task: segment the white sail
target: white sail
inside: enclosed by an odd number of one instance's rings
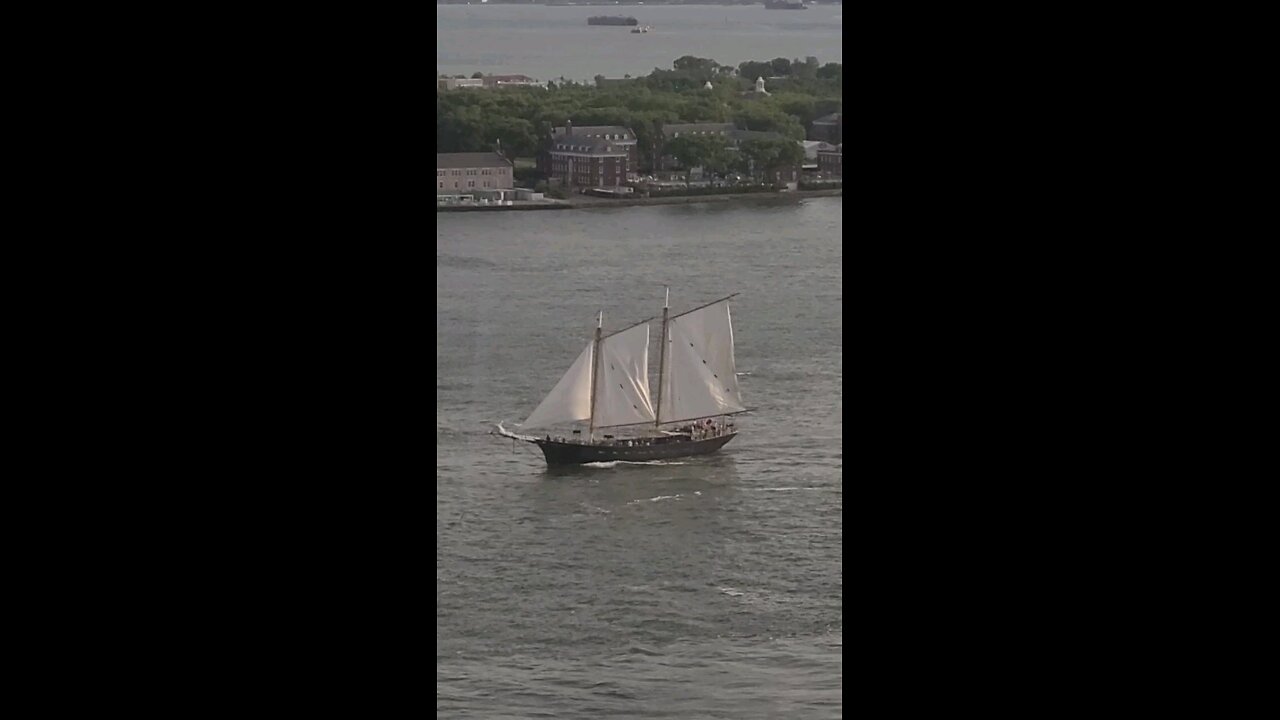
[[[654,416],[649,392],[648,367],[649,325],[643,324],[603,339],[601,345],[599,368],[600,377],[596,385],[595,426],[602,427],[653,422]]]
[[[523,424],[522,428],[540,427],[562,423],[588,420],[591,412],[591,382],[593,342],[588,344],[567,372]]]
[[[668,323],[668,353],[662,380],[660,418],[663,423],[711,416],[745,410],[737,383],[732,328],[728,302],[723,301],[672,319]]]

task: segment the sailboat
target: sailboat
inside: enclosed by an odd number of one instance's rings
[[[685,457],[713,453],[738,435],[731,416],[745,411],[736,374],[732,325],[729,302],[737,293],[676,315],[670,315],[668,290],[661,317],[657,402],[651,401],[649,389],[649,325],[658,315],[606,335],[603,331],[603,312],[598,317],[594,336],[565,374],[521,426],[522,433],[512,433],[499,424],[495,433],[540,446],[548,465],[569,465],[622,460],[639,461]],[[527,435],[523,430],[586,422],[586,435],[576,428],[569,437]]]

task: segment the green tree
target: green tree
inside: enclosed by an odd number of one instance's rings
[[[816,101],[813,96],[799,93],[777,93],[772,99],[773,103],[783,112],[795,118],[802,127],[807,127],[818,115],[816,111]]]
[[[772,99],[762,101],[756,101],[744,103],[735,110],[733,118],[740,128],[759,131],[773,131],[797,140],[803,139],[805,134],[804,129],[796,119],[778,107]]]
[[[706,58],[701,58],[688,55],[679,58],[673,62],[673,67],[675,71],[690,72],[700,76],[710,76],[715,74],[720,66],[716,61]]]
[[[739,155],[730,145],[730,141],[723,136],[715,135],[675,137],[665,145],[664,152],[675,157],[686,171],[696,167],[700,167],[710,173],[723,175],[739,165]]]
[[[739,76],[749,83],[754,82],[757,77],[768,77],[774,75],[772,65],[766,62],[747,61],[739,64]]]
[[[757,176],[766,172],[800,165],[804,157],[803,147],[793,140],[753,139],[743,141],[740,145],[740,151],[748,163],[750,170]]]
[[[704,147],[702,143],[698,142],[699,138],[693,137],[678,137],[664,143],[664,153],[673,157],[686,172],[686,181],[688,177],[688,171],[693,168],[701,166],[704,161]]]
[[[804,63],[794,62],[792,66],[793,72],[797,77],[808,80],[816,78],[819,67],[818,61],[816,57],[810,56],[805,59]]]

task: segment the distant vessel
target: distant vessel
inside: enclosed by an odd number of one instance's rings
[[[807,10],[806,4],[797,0],[764,0],[764,4],[765,8],[770,9],[799,10]]]
[[[643,33],[647,33],[652,30],[652,26],[639,26],[631,30],[631,33],[636,34]]]
[[[587,25],[604,25],[627,26],[634,26],[638,25],[638,20],[633,17],[611,16],[593,16],[587,19]]]
[[[543,451],[548,465],[569,465],[620,460],[643,461],[699,455],[714,452],[737,436],[737,430],[727,416],[747,411],[737,386],[732,327],[728,302],[733,295],[673,316],[664,302],[659,349],[658,402],[650,402],[648,364],[650,318],[613,333],[604,334],[599,320],[594,336],[566,373],[523,424],[521,430],[580,422],[587,423],[586,435],[575,429],[571,438],[512,433],[499,424],[494,434],[534,443]],[[632,428],[632,435],[596,434],[600,429]]]

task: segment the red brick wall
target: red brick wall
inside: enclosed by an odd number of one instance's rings
[[[625,157],[569,157],[561,155],[551,155],[547,174],[552,178],[563,181],[567,180],[571,184],[581,186],[616,186],[625,184],[628,165]],[[569,176],[570,163],[574,174]]]

